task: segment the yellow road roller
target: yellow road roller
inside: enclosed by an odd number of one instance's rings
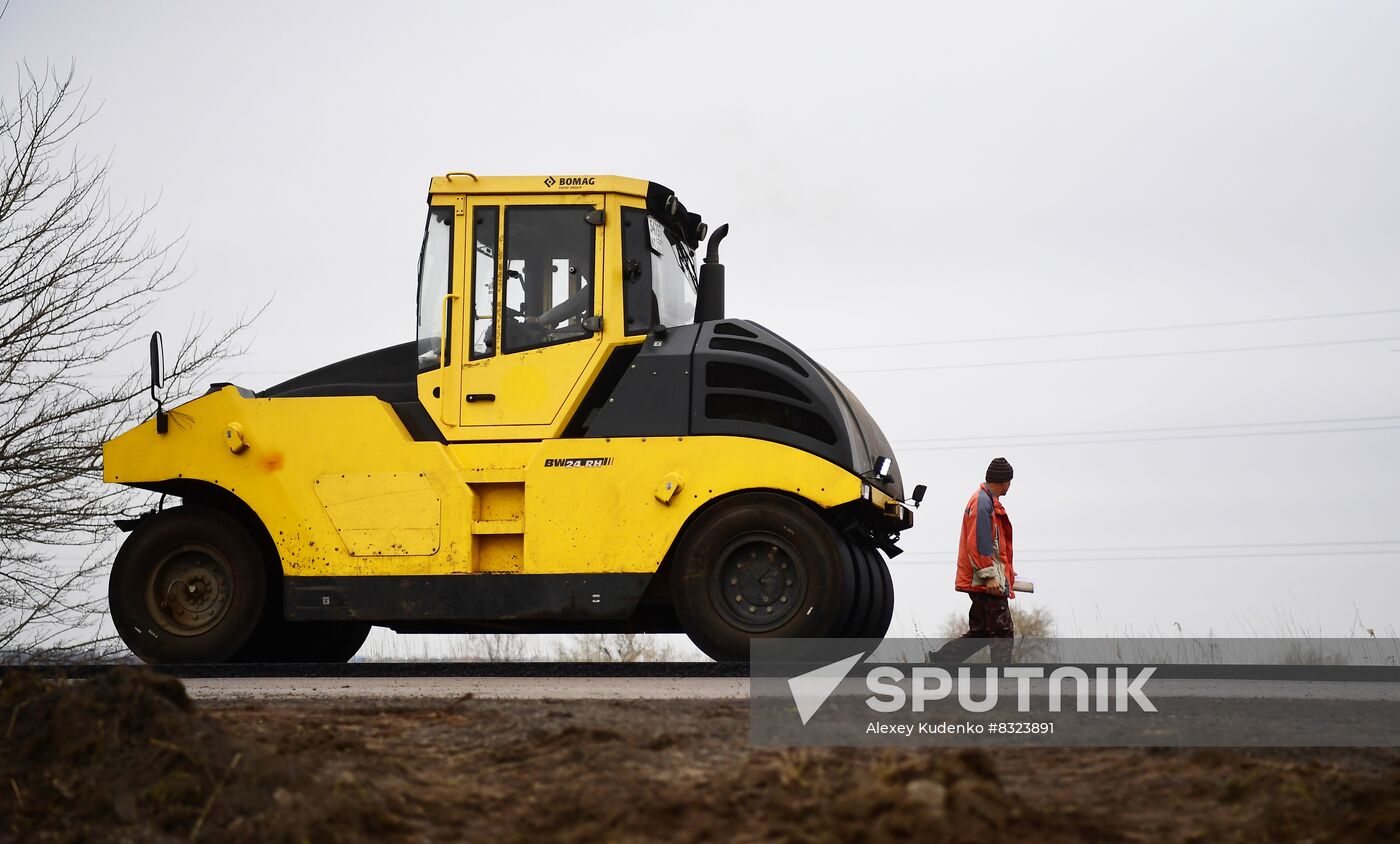
[[[118,522],[128,533],[113,564],[108,593],[115,627],[134,654],[151,663],[345,661],[359,649],[373,624],[404,632],[482,633],[683,632],[716,660],[745,660],[755,637],[880,637],[888,630],[894,597],[885,557],[893,555],[924,489],[907,497],[889,441],[854,394],[815,360],[760,323],[724,316],[723,225],[714,231],[658,183],[611,176],[482,177],[458,172],[432,178],[418,264],[416,340],[332,363],[258,392],[224,382],[104,443],[105,481],[158,492],[181,503]],[[160,355],[152,338],[153,389],[161,379]]]

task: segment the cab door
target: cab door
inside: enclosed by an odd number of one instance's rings
[[[471,438],[511,438],[511,428],[553,425],[601,342],[603,247],[603,199],[601,195],[551,195],[547,196],[468,197],[467,217],[471,221],[470,300],[465,312],[465,354],[460,357],[459,427]],[[524,439],[536,432],[515,431]]]

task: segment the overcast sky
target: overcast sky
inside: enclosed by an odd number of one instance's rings
[[[899,594],[894,633],[932,632],[968,602],[951,588],[960,512],[992,457],[1006,456],[1017,472],[1007,506],[1015,526],[1017,570],[1039,590],[1019,601],[1052,609],[1062,634],[1332,635],[1400,629],[1390,578],[1400,560],[1400,395],[1400,4],[1388,3],[621,3],[93,3],[16,1],[0,23],[0,56],[8,65],[74,64],[100,111],[79,140],[86,151],[113,156],[112,194],[134,203],[158,198],[157,233],[184,239],[187,285],[160,307],[152,325],[175,335],[198,312],[223,320],[272,299],[231,379],[256,390],[334,359],[413,338],[415,269],[429,176],[460,168],[483,174],[613,173],[664,182],[712,224],[732,224],[725,247],[730,315],[757,320],[812,352],[855,389],[894,442],[906,481],[930,488],[893,570]]]

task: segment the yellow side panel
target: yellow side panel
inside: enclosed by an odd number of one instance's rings
[[[351,556],[407,556],[436,554],[440,544],[441,504],[437,494],[423,473],[372,473],[368,474],[325,474],[315,480],[315,493]]]
[[[373,575],[469,573],[473,571],[471,521],[477,505],[471,487],[440,443],[413,442],[390,406],[372,397],[345,397],[260,399],[241,396],[235,388],[228,387],[171,409],[168,434],[158,434],[150,420],[104,444],[104,476],[107,481],[135,485],[192,478],[223,488],[247,504],[263,523],[278,550],[284,572],[291,575]],[[434,543],[404,541],[381,534],[368,543],[389,551],[395,543],[403,546],[398,556],[361,554],[363,536],[341,533],[326,505],[348,503],[342,499],[322,500],[316,481],[328,475],[383,476],[421,473],[438,500],[429,502],[421,493],[398,497],[397,510],[417,495],[428,511],[404,521],[368,521],[355,525],[372,533],[407,527],[422,530],[437,521],[440,538]],[[247,448],[236,454],[228,449],[224,432],[229,423],[238,423],[245,435]]]
[[[413,441],[391,408],[373,397],[249,399],[230,387],[172,409],[168,434],[158,434],[151,420],[104,444],[104,479],[133,485],[196,479],[223,488],[245,502],[265,525],[280,554],[284,571],[291,575],[417,575],[507,572],[542,573],[648,572],[660,565],[688,519],[703,505],[741,490],[783,491],[823,508],[861,499],[861,479],[816,455],[774,443],[737,437],[576,438],[525,442],[438,443]],[[236,422],[248,447],[232,453],[224,432]]]
[[[688,517],[706,503],[735,491],[762,489],[789,492],[825,508],[860,498],[861,479],[814,455],[771,442],[732,437],[656,437],[648,438],[555,440],[542,443],[526,472],[526,510],[525,558],[527,571],[547,573],[576,571],[633,572],[656,570]],[[655,494],[668,481],[678,487],[665,502]]]

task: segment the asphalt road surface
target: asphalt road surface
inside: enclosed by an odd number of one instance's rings
[[[719,699],[746,700],[750,684],[747,678],[687,677],[439,677],[423,678],[401,677],[331,677],[309,678],[283,677],[231,677],[227,678],[191,678],[182,680],[190,696],[198,700],[227,702],[323,699],[419,700],[458,699],[468,695],[484,699],[617,699]]]
[[[290,700],[322,698],[392,700],[457,699],[467,695],[487,699],[540,699],[661,700],[674,699],[747,700],[749,693],[750,679],[737,677],[568,677],[513,676],[437,677],[356,677],[240,677],[186,678],[182,681],[192,698],[213,701]],[[1387,701],[1400,704],[1400,684],[1376,682],[1332,682],[1289,680],[1186,680],[1164,679],[1149,682],[1152,697],[1188,697],[1234,699],[1330,700]],[[845,696],[869,695],[863,681],[851,679],[842,683],[835,694]],[[1002,696],[1015,696],[1016,681],[1004,680],[999,687]],[[1032,682],[1030,692],[1037,697],[1046,694],[1044,682]],[[978,698],[985,694],[982,681],[972,681]]]

